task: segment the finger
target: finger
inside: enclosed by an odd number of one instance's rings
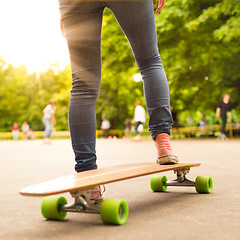
[[[163,8],[165,4],[165,0],[160,0],[159,3],[159,4],[157,8],[155,13],[158,14]]]
[[[160,7],[158,7],[155,12],[156,14],[160,14],[158,13],[160,12],[162,8]]]

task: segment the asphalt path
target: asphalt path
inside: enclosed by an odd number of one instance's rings
[[[48,221],[43,219],[40,210],[42,197],[23,197],[17,192],[23,187],[55,178],[74,173],[74,158],[71,146],[70,140],[57,140],[48,145],[43,144],[42,140],[28,141],[0,141],[0,217],[0,239],[84,239],[88,240],[93,239],[152,239],[182,239],[186,240],[191,239],[197,240],[208,239],[239,239],[240,231],[240,140],[219,141],[215,140],[173,140],[172,144],[175,152],[179,157],[181,163],[201,162],[201,166],[191,170],[187,177],[193,181],[197,175],[212,176],[214,183],[213,194],[197,194],[194,188],[187,188],[169,187],[166,193],[152,193],[149,184],[151,176],[142,177],[106,185],[105,198],[116,198],[125,199],[129,206],[129,217],[127,223],[122,226],[109,226],[102,223],[98,214],[85,214],[69,213],[64,221]],[[111,140],[99,139],[97,143],[98,165],[104,167],[128,163],[134,163],[155,162],[156,154],[153,142],[149,140],[138,142],[127,140]],[[169,180],[175,178],[173,171],[165,173]],[[64,195],[70,203],[72,198],[68,193]]]

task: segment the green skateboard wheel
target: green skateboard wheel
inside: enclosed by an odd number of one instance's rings
[[[153,192],[165,192],[167,189],[166,183],[167,181],[167,177],[165,176],[154,176],[151,178],[150,185]]]
[[[56,220],[62,220],[66,217],[67,213],[68,212],[60,211],[60,207],[66,204],[67,204],[67,200],[63,197],[55,196],[48,196],[44,198],[41,205],[41,212],[43,217],[47,219]]]
[[[195,188],[198,193],[211,193],[213,188],[213,181],[211,177],[203,176],[198,176],[195,181]]]
[[[102,203],[100,210],[100,215],[103,222],[107,224],[120,225],[122,225],[126,223],[128,216],[128,212],[129,212],[127,203],[125,200],[117,199],[105,199]]]

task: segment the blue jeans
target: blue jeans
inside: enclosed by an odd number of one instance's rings
[[[45,130],[44,138],[48,138],[50,137],[52,132],[54,128],[52,122],[52,120],[50,119],[48,119],[44,117],[43,116],[42,121],[44,125],[44,132]]]
[[[140,135],[140,131],[139,133],[138,128],[142,123],[143,125],[143,123],[139,121],[136,123],[135,130],[137,135]]]
[[[160,57],[158,49],[152,0],[143,0],[113,1],[109,0],[83,1],[65,1],[61,0],[60,6],[61,18],[68,45],[70,56],[72,72],[72,87],[69,108],[69,122],[71,135],[72,145],[75,155],[76,164],[75,169],[77,172],[89,170],[97,168],[95,147],[96,137],[96,102],[99,95],[101,78],[101,32],[103,11],[106,6],[112,11],[126,36],[131,46],[138,68],[141,72],[143,80],[146,104],[149,116],[149,130],[152,134],[154,140],[159,133],[166,133],[170,134],[172,119],[170,111],[170,104],[168,83]]]

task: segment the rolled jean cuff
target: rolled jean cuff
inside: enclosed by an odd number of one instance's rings
[[[171,135],[171,126],[170,126],[167,124],[158,124],[160,125],[153,126],[149,129],[149,133],[150,132],[153,139],[154,140],[156,140],[157,135],[163,133],[168,133],[166,134]]]
[[[76,173],[77,172],[81,172],[90,170],[97,169],[98,167],[96,163],[96,160],[94,160],[88,163],[89,164],[84,163],[80,164],[77,163],[75,166]]]

